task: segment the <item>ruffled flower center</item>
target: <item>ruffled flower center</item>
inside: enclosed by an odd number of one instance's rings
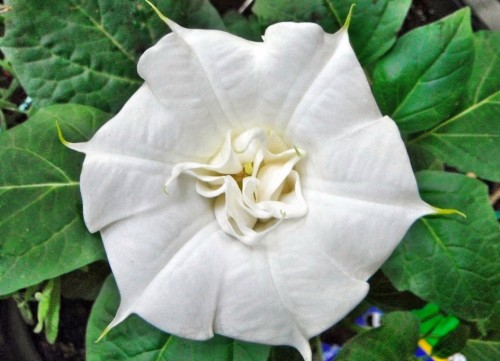
[[[293,168],[305,155],[305,151],[295,147],[289,148],[278,135],[259,128],[254,128],[235,136],[230,130],[227,134],[223,145],[216,155],[206,163],[185,162],[176,164],[172,170],[172,174],[165,184],[167,191],[170,183],[183,173],[191,176],[197,179],[196,188],[197,193],[207,198],[215,198],[214,207],[216,220],[225,232],[248,245],[256,244],[261,237],[277,226],[285,219],[301,217],[307,213],[307,205],[302,194],[299,173]]]

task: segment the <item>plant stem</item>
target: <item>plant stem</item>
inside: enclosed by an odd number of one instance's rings
[[[314,339],[315,344],[316,346],[317,360],[319,361],[323,361],[323,357],[322,346],[320,336],[316,336]]]

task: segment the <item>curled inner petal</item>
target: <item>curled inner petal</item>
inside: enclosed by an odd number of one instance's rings
[[[259,128],[253,128],[235,136],[229,131],[219,152],[207,163],[184,162],[176,164],[170,177],[165,184],[166,189],[182,173],[192,176],[197,179],[196,190],[199,194],[207,198],[215,198],[214,207],[216,220],[225,232],[248,245],[253,245],[264,235],[287,218],[303,217],[307,212],[307,205],[302,194],[299,173],[293,168],[306,155],[305,151],[295,147],[289,148],[278,135]]]

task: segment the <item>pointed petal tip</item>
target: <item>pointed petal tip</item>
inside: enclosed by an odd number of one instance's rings
[[[111,329],[110,325],[108,325],[103,331],[100,335],[94,342],[95,343],[99,343],[107,334]]]
[[[94,342],[97,343],[101,341],[111,330],[112,329],[126,319],[130,313],[120,313],[119,310],[118,310],[116,315],[113,320],[109,323],[100,335]]]
[[[311,347],[309,341],[305,340],[306,341],[299,346],[295,346],[305,361],[312,361],[312,352]]]
[[[350,25],[350,24],[352,17],[354,9],[354,7],[357,5],[354,3],[352,3],[349,12],[345,21],[341,29],[347,31]]]
[[[56,121],[56,125],[58,137],[60,142],[65,146],[73,150],[84,153],[86,148],[85,145],[87,143],[73,143],[66,140],[63,135],[62,130],[60,126],[58,121]]]
[[[458,210],[454,209],[443,209],[435,207],[432,207],[432,208],[437,215],[450,215],[455,214],[460,216],[464,218],[465,219],[467,218],[466,214]]]
[[[341,26],[340,30],[338,31],[347,31],[349,27],[350,23],[356,3],[352,3],[349,10],[348,14],[345,20],[342,26],[342,18],[341,19],[340,15],[336,9],[332,2],[332,0],[326,0],[326,4],[335,19]]]
[[[182,27],[166,16],[150,1],[149,0],[145,0],[146,3],[155,11],[157,15],[161,20],[167,24],[167,26],[172,30],[170,31],[176,32],[184,28],[182,28]]]
[[[65,139],[62,133],[62,131],[58,121],[56,119],[55,125],[56,123],[57,132],[59,140],[63,145],[68,146],[70,143],[67,141]]]

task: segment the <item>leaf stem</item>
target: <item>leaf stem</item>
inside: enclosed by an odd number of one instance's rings
[[[315,346],[316,344],[317,361],[323,361],[323,356],[321,340],[319,335],[314,338]]]

